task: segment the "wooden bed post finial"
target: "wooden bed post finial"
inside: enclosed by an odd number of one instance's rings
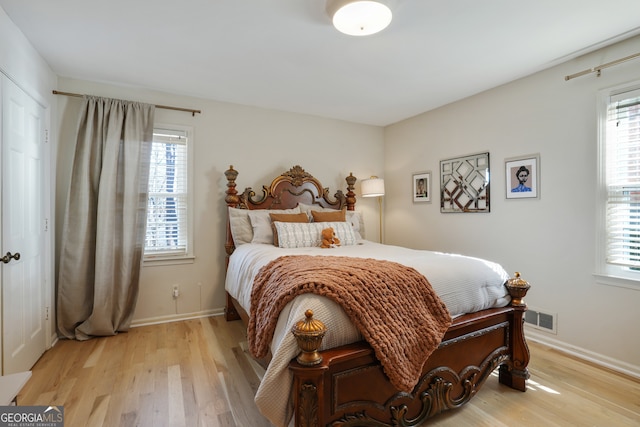
[[[305,318],[294,325],[292,332],[296,339],[301,352],[297,357],[297,362],[304,366],[311,366],[316,365],[322,362],[322,357],[318,351],[321,345],[322,341],[327,329],[323,322],[313,319],[313,311],[309,309],[305,311]]]
[[[511,305],[519,307],[526,306],[523,300],[527,293],[530,288],[529,284],[526,280],[522,279],[519,272],[515,272],[515,277],[511,278],[507,281],[506,286],[512,299]]]
[[[226,202],[228,206],[235,207],[239,204],[239,198],[237,195],[237,190],[235,189],[236,185],[235,181],[238,175],[238,171],[234,169],[231,164],[229,169],[224,173],[227,179],[227,186],[228,188],[226,192],[225,202]]]
[[[346,177],[347,187],[346,201],[347,205],[347,210],[354,210],[356,201],[356,195],[354,191],[357,179],[351,171],[350,176]]]

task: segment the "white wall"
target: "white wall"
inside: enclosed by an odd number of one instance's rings
[[[45,113],[45,126],[49,131],[50,138],[44,154],[45,160],[52,160],[57,142],[55,136],[57,132],[55,120],[51,120],[57,113],[51,90],[55,87],[57,78],[48,65],[9,18],[1,7],[0,9],[0,72],[4,74],[31,97],[44,107]],[[53,250],[54,238],[49,233],[45,238],[47,248],[45,258],[44,274],[47,281],[44,285],[46,290],[44,304],[49,307],[51,315],[45,325],[47,334],[47,346],[51,345],[56,335],[55,325],[54,304]],[[44,171],[53,189],[55,185],[55,166],[51,163],[45,162]],[[52,222],[55,220],[51,202],[48,196],[43,202],[45,213]],[[2,331],[1,316],[2,305],[0,303],[0,332]],[[2,361],[0,356],[0,366]]]
[[[345,177],[351,172],[360,179],[383,171],[383,128],[314,117],[131,88],[60,78],[58,91],[82,93],[203,110],[194,117],[188,113],[156,109],[156,122],[193,126],[195,143],[195,260],[193,264],[165,266],[145,266],[142,271],[140,292],[133,324],[211,313],[221,313],[224,306],[224,244],[226,213],[224,195],[227,188],[224,173],[232,164],[238,172],[237,191],[249,186],[259,190],[278,174],[297,164],[316,177],[333,193],[338,189],[346,191]],[[62,228],[62,213],[66,202],[76,129],[81,99],[60,96],[60,142],[58,164],[57,208],[58,212],[58,236]],[[364,211],[367,231],[372,239],[378,239],[378,213],[376,200],[359,199],[357,206]],[[179,284],[182,296],[175,302],[171,295],[173,284]]]
[[[557,335],[528,330],[530,336],[640,376],[640,343],[637,330],[640,319],[640,288],[630,289],[597,284],[593,276],[595,253],[595,202],[597,137],[596,132],[596,98],[598,90],[640,78],[640,59],[604,70],[600,78],[593,74],[565,82],[564,76],[630,55],[640,51],[640,37],[627,41],[536,74],[385,128],[385,174],[388,194],[385,198],[385,238],[388,243],[481,256],[502,263],[509,272],[519,271],[532,286],[526,299],[528,305],[549,313],[557,313]],[[479,214],[444,214],[439,211],[439,160],[485,151],[490,151],[491,173],[491,212]],[[505,158],[540,153],[541,175],[540,199],[505,200]],[[411,194],[412,173],[427,170],[433,171],[433,202],[429,204],[413,204]]]

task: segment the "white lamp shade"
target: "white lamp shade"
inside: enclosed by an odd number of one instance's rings
[[[392,19],[392,13],[389,7],[380,0],[329,0],[327,4],[327,10],[333,21],[334,27],[344,34],[356,36],[364,36],[374,34],[381,31],[389,25]]]
[[[368,179],[364,179],[361,184],[362,197],[377,197],[384,196],[385,192],[384,183],[384,179],[378,178],[372,178]]]

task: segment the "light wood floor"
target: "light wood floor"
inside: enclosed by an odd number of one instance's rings
[[[246,340],[241,322],[225,322],[221,316],[136,328],[127,333],[83,342],[61,341],[42,356],[33,369],[33,375],[18,397],[19,405],[64,405],[66,427],[111,426],[228,426],[249,427],[270,425],[255,409],[253,398],[259,380],[238,343]],[[530,342],[531,357],[529,391],[522,393],[499,384],[496,378],[490,377],[471,402],[460,409],[441,414],[424,424],[438,426],[510,426],[640,426],[640,382],[576,360],[539,344]]]

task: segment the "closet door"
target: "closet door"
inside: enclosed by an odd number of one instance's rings
[[[45,324],[45,276],[44,271],[45,249],[43,196],[44,109],[3,74],[1,79],[2,111],[2,210],[2,240],[0,255],[2,274],[2,371],[4,375],[30,369],[46,349]]]

